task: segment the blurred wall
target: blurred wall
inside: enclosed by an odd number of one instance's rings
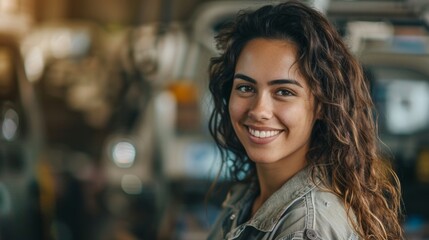
[[[89,0],[35,0],[35,15],[36,21],[41,22],[62,19],[72,19],[89,20],[94,21],[103,25],[117,24],[122,25],[137,25],[151,22],[166,21],[186,21],[192,14],[194,10],[200,3],[206,2],[209,0]]]

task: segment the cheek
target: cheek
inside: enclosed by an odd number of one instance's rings
[[[289,107],[287,110],[281,111],[281,117],[280,115],[281,120],[288,128],[292,128],[296,127],[299,128],[304,131],[304,130],[308,128],[312,128],[314,118],[313,114],[312,109],[308,108],[308,106],[296,106],[292,107]]]
[[[244,104],[240,103],[240,101],[237,101],[237,99],[233,97],[230,98],[230,99],[228,108],[231,120],[233,121],[233,123],[241,118],[244,113]]]
[[[229,101],[228,109],[231,120],[236,120],[242,116],[244,111],[245,105],[242,99],[241,99],[237,97],[233,95],[235,94],[231,94]]]

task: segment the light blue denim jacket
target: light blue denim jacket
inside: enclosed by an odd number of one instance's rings
[[[275,239],[278,240],[320,239],[327,240],[352,240],[359,239],[357,235],[354,231],[348,219],[346,211],[342,202],[337,196],[318,187],[311,181],[310,173],[306,167],[289,180],[264,203],[251,219],[250,212],[254,200],[259,191],[257,182],[249,184],[241,184],[237,185],[232,188],[223,204],[223,209],[218,218],[208,238],[210,240],[226,239],[261,240]]]

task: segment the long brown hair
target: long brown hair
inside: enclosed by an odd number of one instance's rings
[[[353,56],[335,29],[321,13],[297,1],[291,1],[277,5],[269,5],[252,12],[240,12],[234,22],[222,30],[216,38],[221,55],[211,59],[209,70],[210,77],[209,88],[213,96],[214,107],[209,124],[210,131],[223,155],[224,167],[228,172],[233,181],[244,181],[254,175],[255,167],[246,154],[231,125],[228,109],[234,71],[239,54],[248,41],[256,38],[277,39],[294,42],[298,48],[297,61],[300,72],[307,80],[316,101],[316,108],[321,110],[312,132],[310,149],[307,155],[307,160],[314,173],[321,175],[325,185],[343,200],[348,210],[353,212],[355,218],[352,222],[357,233],[364,239],[403,239],[403,234],[399,219],[401,214],[400,185],[397,176],[380,152],[376,123],[374,119],[374,108],[369,91],[369,87],[360,64]]]

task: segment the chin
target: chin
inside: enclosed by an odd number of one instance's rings
[[[259,155],[248,155],[250,160],[255,163],[272,163],[277,161],[277,159],[272,157],[273,156],[266,156],[269,154],[263,155],[262,156],[258,154]]]

